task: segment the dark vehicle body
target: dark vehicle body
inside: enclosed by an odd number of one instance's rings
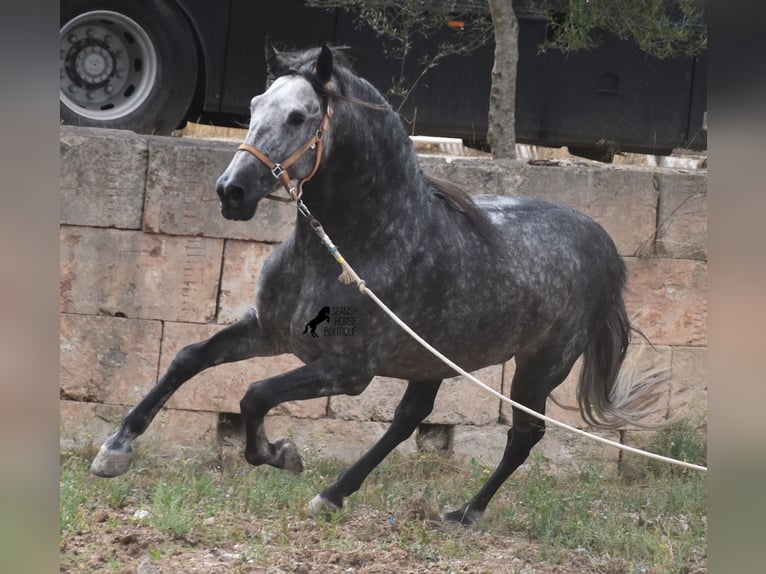
[[[266,37],[278,47],[303,48],[325,43],[350,46],[357,72],[385,93],[399,73],[402,62],[384,54],[384,40],[358,22],[354,13],[341,9],[312,8],[297,0],[66,0],[61,2],[62,47],[61,52],[62,101],[61,114],[63,123],[132,129],[139,132],[168,133],[188,120],[219,125],[236,125],[247,122],[250,98],[264,90],[266,75],[264,47]],[[539,51],[548,31],[544,17],[517,9],[520,26],[516,108],[517,142],[555,147],[568,145],[571,151],[595,157],[610,151],[668,154],[675,148],[706,149],[708,143],[702,121],[707,107],[706,84],[706,55],[659,60],[643,53],[634,43],[606,34],[600,46],[592,51],[565,54],[555,50]],[[411,134],[455,137],[480,144],[486,136],[494,46],[491,41],[468,55],[452,55],[427,73],[403,105],[400,113]],[[104,41],[107,32],[88,30],[88,12],[107,30],[111,25],[125,36],[125,50],[134,49],[130,38],[141,35],[148,47],[121,71],[135,83],[145,81],[144,90],[117,84],[119,102],[105,92],[113,87],[106,75],[120,68],[113,46]],[[420,72],[417,61],[441,42],[457,33],[445,25],[444,30],[429,39],[417,39],[408,60],[406,81],[412,82]],[[123,22],[108,22],[112,14],[127,14]],[[472,13],[455,15],[471,26]],[[79,29],[68,26],[76,18],[84,21]],[[140,77],[145,69],[154,73],[147,81]],[[139,105],[134,102],[137,92],[145,99]],[[87,65],[100,74],[91,76]],[[146,32],[136,35],[136,26]]]

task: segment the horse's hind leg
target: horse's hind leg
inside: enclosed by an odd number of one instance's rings
[[[505,481],[527,458],[534,445],[541,440],[545,432],[545,422],[513,407],[512,425],[507,434],[507,443],[500,463],[494,472],[476,495],[460,509],[443,515],[445,520],[470,525],[481,517],[491,499]],[[516,368],[511,387],[511,399],[544,415],[547,395],[563,381],[571,369],[574,359],[553,370],[550,362],[535,359],[527,362],[517,357]]]
[[[125,416],[118,431],[105,442],[90,467],[91,473],[104,477],[113,477],[122,474],[128,470],[133,454],[132,441],[144,432],[159,410],[177,389],[186,381],[206,368],[223,363],[241,360],[258,355],[268,355],[275,354],[270,343],[263,335],[255,312],[251,311],[242,320],[223,329],[207,340],[184,347],[175,357],[164,375],[147,395],[134,407]]]
[[[398,445],[409,437],[415,430],[418,424],[429,415],[433,408],[435,398],[441,384],[441,380],[424,382],[410,382],[396,410],[391,424],[379,441],[361,458],[339,476],[335,483],[314,498],[310,505],[312,512],[342,508],[344,498],[357,491],[370,472]]]

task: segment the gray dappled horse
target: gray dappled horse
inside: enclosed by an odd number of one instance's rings
[[[267,47],[270,87],[252,100],[249,133],[216,185],[223,217],[233,220],[251,220],[261,200],[282,183],[296,195],[290,179],[301,179],[302,200],[372,290],[430,343],[468,371],[516,359],[510,394],[514,400],[543,414],[548,394],[565,379],[578,356],[585,355],[578,391],[579,407],[587,422],[612,428],[625,422],[639,424],[653,395],[648,385],[624,385],[618,374],[632,333],[622,298],[627,273],[610,237],[598,224],[575,210],[536,200],[505,196],[478,196],[473,200],[454,185],[424,175],[399,118],[376,89],[351,71],[341,51],[325,47],[301,52],[277,52]],[[298,213],[293,232],[268,258],[260,277],[254,306],[244,317],[207,340],[182,348],[155,387],[126,415],[118,431],[105,442],[90,469],[99,476],[115,476],[129,470],[133,440],[144,432],[162,405],[187,379],[216,364],[292,352],[306,364],[301,368],[252,383],[240,403],[246,434],[245,459],[252,465],[266,464],[300,473],[303,465],[296,446],[283,438],[270,442],[264,428],[264,415],[281,402],[363,392],[375,375],[409,380],[391,425],[379,441],[310,504],[314,510],[338,509],[371,472],[431,412],[441,381],[456,374],[420,347],[354,286],[338,282],[338,267],[312,229],[313,220]],[[544,433],[544,423],[514,408],[505,451],[498,467],[474,498],[444,518],[469,525],[481,515],[498,488],[525,459]],[[354,337],[309,336],[303,333],[306,322],[325,306],[356,310]]]

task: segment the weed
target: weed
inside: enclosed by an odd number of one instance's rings
[[[703,465],[707,465],[707,454],[706,437],[703,432],[684,419],[673,424],[655,433],[647,445],[648,451],[687,462]],[[646,464],[649,471],[655,476],[689,476],[699,472],[649,459]]]
[[[160,559],[162,555],[162,552],[160,548],[154,547],[149,549],[149,555],[151,560],[156,561]]]
[[[706,496],[704,476],[682,476],[667,474],[640,482],[610,475],[597,465],[587,465],[578,476],[559,477],[546,473],[539,459],[534,459],[529,469],[515,480],[511,506],[503,508],[489,527],[502,530],[504,524],[513,531],[525,531],[528,537],[541,543],[541,557],[556,561],[564,549],[575,550],[597,556],[615,554],[643,564],[656,564],[664,571],[680,571],[706,537]]]
[[[107,481],[88,476],[87,460],[74,455],[63,462],[60,473],[62,558],[69,564],[82,564],[83,554],[76,554],[66,542],[127,523],[139,526],[153,541],[146,548],[152,561],[167,560],[185,546],[236,547],[243,560],[257,565],[272,564],[275,556],[299,555],[312,551],[334,554],[375,551],[402,552],[420,562],[445,564],[453,560],[483,560],[483,549],[476,541],[526,539],[536,547],[535,560],[562,564],[574,555],[610,560],[618,556],[654,571],[695,571],[704,560],[706,535],[705,476],[686,473],[643,473],[640,478],[627,479],[596,464],[584,465],[577,475],[558,476],[547,471],[544,457],[534,454],[499,493],[482,521],[473,529],[451,529],[440,526],[440,513],[467,501],[487,478],[490,471],[476,460],[465,466],[435,454],[413,457],[396,454],[375,469],[358,493],[347,500],[344,510],[325,519],[309,517],[306,508],[308,501],[335,478],[343,466],[336,461],[311,460],[302,475],[294,476],[271,468],[250,468],[235,457],[212,465],[193,462],[177,465],[171,473],[166,465],[144,462],[128,475]],[[109,509],[109,521],[96,524],[93,517],[95,509]],[[149,509],[149,515],[138,524],[133,517],[136,509]],[[676,435],[672,446],[693,444],[690,438]]]
[[[82,463],[82,459],[75,456],[64,461],[61,466],[59,487],[60,507],[60,532],[62,536],[67,533],[81,530],[88,525],[90,512],[97,506],[92,493],[93,487],[87,480],[83,480],[83,476],[78,468]]]
[[[115,557],[110,557],[108,560],[107,565],[110,571],[114,572],[123,571],[124,565],[120,560]]]

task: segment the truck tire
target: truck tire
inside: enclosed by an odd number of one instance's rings
[[[195,38],[183,13],[171,0],[75,0],[60,3],[60,119],[64,124],[132,130],[141,133],[167,135],[184,122],[196,89],[198,60]]]

